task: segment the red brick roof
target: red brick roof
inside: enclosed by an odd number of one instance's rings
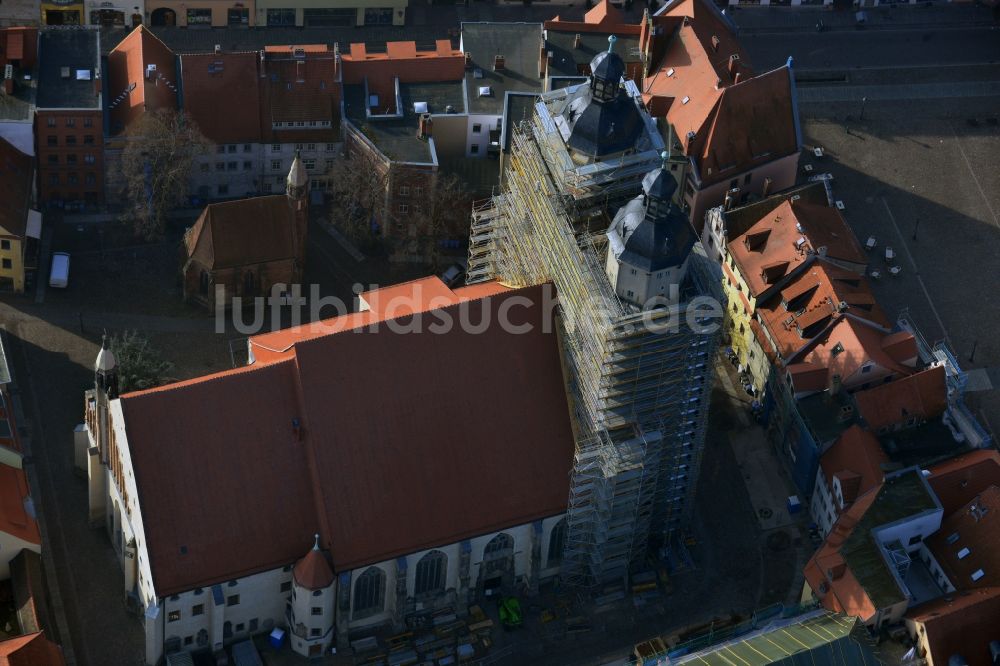
[[[931,475],[928,479],[928,483],[938,498],[944,510],[945,515],[955,512],[970,501],[977,495],[992,485],[1000,485],[1000,453],[993,449],[974,451],[948,460],[930,468]]]
[[[853,573],[840,553],[840,549],[851,535],[877,496],[879,491],[878,486],[858,498],[837,520],[823,544],[806,565],[803,572],[809,587],[821,602],[824,607],[830,610],[860,617],[864,621],[868,620],[878,611],[867,593]]]
[[[215,269],[265,263],[281,259],[296,258],[296,249],[294,239],[294,213],[287,195],[272,195],[211,204],[207,206],[192,228],[188,230],[184,238],[188,256],[209,269]]]
[[[34,177],[34,162],[32,157],[21,152],[5,139],[0,138],[0,200],[3,204],[0,208],[0,234],[5,233],[22,239],[25,233]]]
[[[930,653],[929,658],[936,664],[947,664],[952,656],[960,655],[969,666],[992,666],[993,662],[989,648],[990,641],[998,640],[1000,621],[1000,587],[988,587],[974,590],[952,593],[918,606],[910,610],[906,618],[922,624]]]
[[[959,589],[966,589],[1000,585],[1000,487],[991,484],[960,509],[945,517],[939,531],[928,540],[929,547],[953,584]],[[975,573],[978,579],[971,578]]]
[[[308,549],[314,532],[320,532],[320,546],[330,552],[335,571],[343,571],[565,512],[574,446],[557,341],[549,303],[551,284],[500,293],[434,310],[420,321],[425,328],[444,319],[493,322],[482,332],[467,331],[457,325],[443,333],[405,333],[400,329],[415,322],[407,315],[388,323],[363,312],[370,326],[324,335],[309,335],[306,326],[277,341],[290,343],[286,351],[262,361],[263,352],[253,365],[120,398],[147,535],[153,578],[158,594],[170,594],[295,562]],[[531,324],[529,333],[506,332],[496,321],[502,308],[514,325]],[[514,297],[527,300],[530,306],[504,304]]]
[[[612,5],[609,0],[602,0],[584,15],[584,23],[604,26],[625,23],[626,21],[624,14],[617,8]]]
[[[107,66],[109,106],[113,134],[123,130],[145,112],[161,109],[176,109],[178,104],[177,98],[178,80],[175,55],[164,43],[145,27],[141,25],[136,28],[109,53]],[[147,71],[150,65],[155,66],[155,71]],[[128,92],[134,83],[135,87]]]
[[[317,548],[313,548],[300,560],[296,563],[293,569],[293,577],[297,584],[309,590],[317,590],[329,587],[334,579],[334,574],[322,552]]]
[[[0,666],[64,666],[65,661],[60,647],[46,638],[42,632],[23,635],[0,642]]]
[[[4,532],[26,542],[37,545],[41,545],[41,539],[37,521],[27,512],[26,503],[30,496],[27,478],[24,471],[5,464],[0,463],[0,532]]]
[[[181,55],[181,62],[185,109],[205,136],[216,144],[257,143],[262,140],[260,109],[260,77],[258,73],[259,54],[255,52]]]
[[[841,475],[848,470],[858,475],[858,482],[853,484],[854,492],[849,496],[842,477],[841,482],[845,502],[850,503],[857,497],[880,485],[884,477],[881,465],[890,461],[884,452],[877,438],[871,433],[854,424],[841,434],[831,447],[821,457],[819,461],[828,485],[832,490],[834,475]]]
[[[312,122],[331,121],[331,127],[324,130],[317,126],[310,131],[322,132],[324,138],[317,140],[334,141],[339,134],[339,119],[340,87],[336,61],[333,51],[313,49],[305,51],[302,57],[296,57],[292,51],[295,47],[287,47],[284,53],[277,49],[268,49],[262,67],[261,123],[266,142],[274,133],[273,123],[301,122],[306,123],[301,130],[297,128],[288,129],[288,137],[281,140],[294,141],[293,136],[298,136],[297,132],[310,130],[308,123]]]
[[[860,414],[871,429],[875,430],[903,423],[914,417],[920,422],[935,418],[943,414],[947,406],[947,388],[945,378],[945,370],[943,366],[935,366],[901,379],[856,393],[855,398]]]

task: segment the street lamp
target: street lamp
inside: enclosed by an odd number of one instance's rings
[[[862,97],[861,104],[861,108],[859,121],[863,121],[864,116],[865,106],[867,99],[866,97]]]

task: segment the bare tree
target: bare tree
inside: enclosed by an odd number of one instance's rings
[[[188,194],[191,171],[195,157],[207,151],[210,145],[187,114],[164,109],[145,113],[127,130],[127,142],[121,158],[122,181],[125,185],[126,220],[132,223],[137,235],[150,240],[162,237],[168,212],[183,202]]]
[[[136,331],[125,331],[110,337],[109,346],[113,352],[118,365],[119,387],[122,393],[156,387],[171,380],[167,375],[173,368],[172,364],[162,358],[158,350],[154,348],[146,337]]]
[[[337,160],[328,173],[332,203],[331,223],[353,241],[364,247],[371,247],[378,238],[373,223],[384,219],[388,176],[386,165],[376,156],[364,149],[351,150],[345,158]]]
[[[441,268],[443,242],[453,240],[463,240],[468,238],[471,212],[472,194],[463,180],[455,173],[437,172],[427,195],[427,199],[420,207],[414,218],[419,235],[418,251],[427,258],[435,272]]]

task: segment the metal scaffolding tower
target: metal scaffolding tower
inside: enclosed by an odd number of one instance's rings
[[[695,334],[685,319],[692,298],[711,293],[714,282],[700,244],[692,254],[680,305],[641,312],[619,300],[605,274],[606,231],[615,208],[639,193],[642,176],[660,166],[659,145],[652,141],[616,159],[581,165],[568,152],[545,102],[550,92],[536,106],[534,118],[513,125],[503,191],[472,213],[468,282],[498,279],[517,287],[551,281],[557,286],[564,357],[577,444],[568,505],[566,550],[563,561],[563,579],[586,587],[626,579],[631,567],[645,557],[650,538],[664,539],[680,527],[691,505],[701,455],[709,401],[711,365],[717,333]]]

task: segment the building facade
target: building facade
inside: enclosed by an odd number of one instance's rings
[[[390,25],[400,26],[405,25],[407,0],[337,0],[333,2],[318,0],[256,0],[256,25],[262,26],[299,27],[367,26]]]
[[[34,160],[20,151],[4,139],[0,138],[0,195],[5,203],[0,213],[0,289],[21,293],[25,290],[26,280],[37,268],[38,243],[41,235],[42,214],[33,208],[35,204],[35,175]]]
[[[40,31],[38,89],[34,122],[38,180],[38,202],[44,206],[80,208],[102,204],[104,196],[104,127],[99,30],[87,28],[49,29]]]
[[[191,2],[179,2],[175,0],[153,0],[146,7],[149,24],[153,26],[204,27],[249,27],[255,25],[255,6],[253,0],[195,0]]]

